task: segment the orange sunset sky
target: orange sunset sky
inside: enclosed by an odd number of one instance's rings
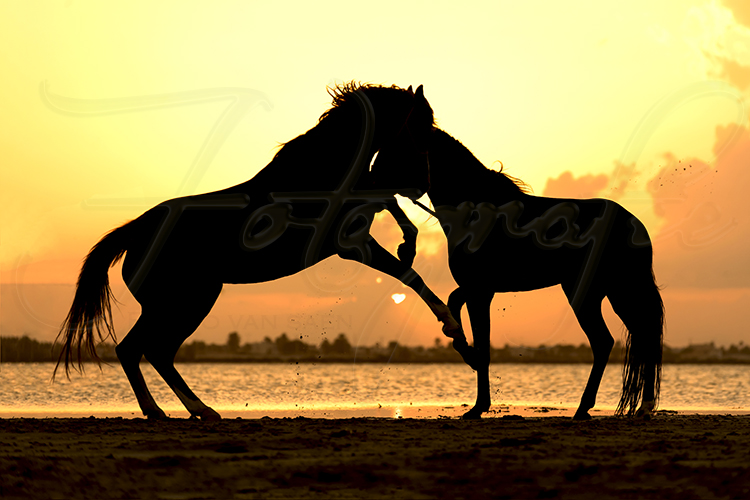
[[[82,258],[103,234],[167,198],[223,188],[249,179],[271,160],[278,145],[310,129],[331,103],[325,86],[348,80],[404,86],[423,84],[439,126],[463,142],[480,160],[526,181],[537,195],[614,198],[646,223],[654,242],[655,270],[667,308],[666,343],[675,346],[711,341],[725,345],[750,340],[750,209],[750,131],[750,3],[738,0],[705,0],[533,2],[381,2],[360,4],[241,2],[131,2],[115,5],[94,1],[62,0],[54,2],[3,2],[0,6],[0,170],[0,334],[53,339],[68,309]],[[226,286],[215,308],[191,339],[223,342],[230,331],[238,331],[245,342],[285,333],[315,344],[345,331],[355,344],[398,342],[429,345],[441,335],[439,325],[412,291],[364,266],[333,258],[301,274],[266,284]],[[493,344],[529,345],[586,342],[559,287],[534,292],[498,295],[493,303]],[[420,229],[416,269],[443,299],[456,287],[448,269],[445,239],[436,221],[406,202],[403,206]],[[140,313],[115,268],[110,275],[120,305],[114,317],[121,337]],[[401,234],[387,215],[377,219],[374,235],[394,252]],[[616,339],[620,336],[620,322],[605,301],[606,318]],[[399,305],[390,296],[401,293],[407,296]]]

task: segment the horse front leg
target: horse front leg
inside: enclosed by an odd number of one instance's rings
[[[439,299],[425,283],[419,274],[409,266],[395,257],[387,251],[373,238],[369,237],[366,242],[368,259],[364,264],[397,279],[407,286],[413,289],[431,310],[438,321],[443,323],[442,331],[446,336],[451,338],[455,341],[466,343],[466,338],[460,324],[453,316],[450,309]],[[354,252],[341,252],[337,254],[342,258],[352,260],[358,260],[358,255]]]
[[[402,231],[404,242],[400,244],[397,250],[398,259],[410,269],[416,256],[416,244],[418,233],[418,229],[407,217],[394,198],[394,199],[386,204],[387,209],[395,219]]]
[[[469,314],[474,342],[474,353],[476,362],[477,380],[477,399],[474,407],[462,416],[463,419],[481,419],[481,414],[489,410],[491,403],[489,376],[490,352],[490,306],[494,294],[490,292],[470,295],[466,303]]]
[[[461,335],[453,339],[452,346],[461,356],[465,363],[473,369],[478,371],[479,367],[477,363],[476,351],[473,346],[468,345],[465,335],[461,329]],[[464,290],[459,287],[452,292],[449,297],[447,306],[452,316],[458,324],[462,330],[461,311],[466,302],[466,294]],[[452,337],[453,336],[446,333],[447,336]]]
[[[442,331],[445,336],[452,339],[452,346],[461,356],[465,363],[475,370],[478,370],[480,366],[476,354],[475,348],[469,345],[460,320],[461,308],[465,302],[462,297],[462,292],[460,288],[454,291],[449,298],[448,305],[443,304],[433,293],[433,299],[422,297],[425,302],[439,321],[443,323]],[[454,300],[454,298],[461,296],[460,300]]]

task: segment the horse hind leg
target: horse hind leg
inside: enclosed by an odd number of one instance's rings
[[[140,318],[127,335],[120,341],[115,350],[121,365],[130,383],[142,413],[149,419],[165,419],[167,417],[163,410],[157,405],[147,386],[140,368],[140,362],[144,354],[144,345],[145,333],[147,329],[143,320]]]
[[[174,358],[177,350],[172,350],[166,351],[158,350],[146,355],[147,359],[172,390],[192,416],[205,420],[220,420],[221,416],[214,410],[206,405],[197,397],[184,380],[174,366]]]
[[[591,418],[588,411],[595,406],[596,398],[605,369],[612,349],[614,345],[614,340],[606,325],[601,312],[601,301],[593,300],[584,304],[575,311],[576,317],[588,339],[593,353],[594,359],[591,371],[578,408],[574,416],[575,420],[587,420]]]
[[[190,388],[176,369],[174,365],[174,360],[180,346],[195,330],[209,313],[220,293],[222,285],[208,286],[196,290],[195,286],[189,295],[181,295],[181,300],[170,300],[171,306],[143,313],[150,320],[149,325],[153,332],[158,332],[164,335],[161,342],[149,344],[145,352],[145,357],[164,380],[183,404],[190,414],[203,420],[220,420],[220,415],[201,401]]]

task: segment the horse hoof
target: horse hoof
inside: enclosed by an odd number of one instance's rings
[[[582,421],[589,420],[593,419],[592,418],[587,411],[578,410],[573,417],[573,420]]]
[[[635,418],[640,419],[646,421],[650,421],[652,418],[653,414],[648,410],[641,408],[636,412],[635,417]]]
[[[652,411],[654,410],[655,405],[654,401],[644,401],[639,409],[635,412],[635,418],[641,419],[645,421],[650,421],[653,415]]]
[[[206,408],[197,416],[203,421],[218,421],[223,418],[214,410],[210,408]]]
[[[168,418],[164,411],[159,408],[142,412],[147,419],[148,420],[164,420],[168,419]]]
[[[475,349],[471,346],[469,346],[465,339],[460,340],[454,340],[452,345],[455,351],[459,353],[466,364],[470,366],[473,370],[478,371],[478,364],[476,358],[476,354]]]
[[[461,326],[457,323],[451,317],[450,320],[443,319],[439,320],[443,322],[442,332],[445,336],[452,339],[461,338],[461,337],[465,338],[465,335]]]
[[[462,419],[469,420],[477,420],[482,418],[481,416],[483,412],[475,407],[470,410],[462,416]]]

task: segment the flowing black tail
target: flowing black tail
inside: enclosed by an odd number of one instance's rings
[[[652,268],[649,275],[642,274],[640,278],[636,278],[627,295],[609,295],[610,301],[615,311],[623,321],[627,330],[623,371],[623,388],[616,414],[633,415],[640,400],[647,404],[652,399],[655,408],[658,402],[660,389],[665,313],[664,306]]]
[[[66,375],[69,379],[71,365],[79,371],[83,372],[83,350],[101,366],[101,358],[97,355],[94,334],[95,330],[101,342],[109,336],[116,342],[111,310],[111,301],[113,297],[109,284],[108,269],[125,255],[133,223],[132,221],[108,233],[91,249],[84,261],[78,278],[75,296],[70,310],[55,341],[62,343],[62,349],[53,373],[53,380],[61,362],[63,361]]]

